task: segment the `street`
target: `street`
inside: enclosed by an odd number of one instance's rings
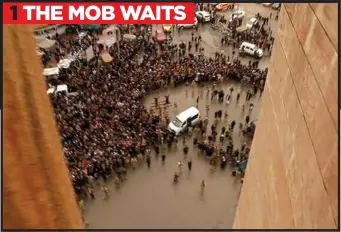
[[[173,43],[177,44],[183,41],[186,43],[191,40],[191,35],[193,31],[194,36],[202,36],[202,42],[201,47],[203,47],[205,52],[205,56],[213,57],[216,52],[222,53],[220,52],[223,50],[225,54],[231,58],[233,57],[232,51],[233,51],[232,46],[221,46],[221,40],[222,36],[220,32],[212,29],[210,22],[203,25],[199,24],[198,31],[191,29],[182,29],[179,34],[177,30],[173,31]],[[258,13],[265,17],[269,17],[270,13],[272,13],[272,19],[268,22],[274,34],[277,29],[277,22],[275,19],[275,15],[279,12],[268,7],[264,7],[262,4],[252,3],[237,3],[236,6],[236,10],[240,9],[246,12],[245,16],[243,19],[242,26],[240,27],[245,27],[248,20],[253,17]],[[259,66],[262,69],[266,68],[270,57],[266,53],[260,61]],[[243,64],[248,64],[249,60],[253,61],[257,60],[252,57],[247,56],[245,57],[239,57],[239,58]],[[224,12],[219,12],[218,15],[224,15],[225,19],[229,19],[233,11],[226,11]],[[237,57],[238,53],[236,50],[234,57]],[[156,29],[157,25],[154,25],[153,29]],[[194,47],[193,45],[192,51],[194,51]]]
[[[166,165],[161,165],[161,158],[157,159],[153,153],[150,170],[146,164],[136,170],[129,170],[128,179],[119,190],[116,190],[113,182],[109,183],[110,196],[108,200],[103,200],[104,194],[98,190],[95,200],[89,200],[86,204],[85,217],[91,229],[193,229],[197,228],[204,229],[231,229],[241,185],[231,174],[232,170],[228,167],[224,170],[217,168],[216,172],[211,172],[209,163],[196,147],[192,147],[192,138],[188,138],[189,152],[188,158],[184,160],[182,140],[183,136],[179,138],[178,148],[167,152]],[[159,97],[160,101],[164,100],[164,95],[169,95],[170,105],[167,110],[172,121],[177,114],[191,106],[196,106],[196,100],[199,96],[198,108],[203,119],[208,115],[210,128],[214,120],[214,111],[228,109],[228,121],[223,120],[218,124],[217,131],[220,131],[222,126],[228,127],[232,120],[236,120],[236,125],[243,123],[248,114],[251,120],[256,120],[259,112],[260,97],[259,93],[249,101],[254,104],[254,109],[249,113],[249,105],[245,105],[245,112],[241,111],[245,101],[246,91],[250,88],[231,81],[226,81],[217,85],[217,89],[228,93],[230,88],[234,88],[230,105],[211,100],[212,84],[207,85],[203,88],[196,86],[181,86],[158,91],[148,95],[145,99],[144,104],[149,109],[154,102],[154,97]],[[218,31],[214,31],[209,23],[200,26],[197,32],[193,29],[186,29],[173,32],[173,43],[190,41],[192,32],[197,36],[201,35],[206,56],[214,56],[214,52],[223,52],[232,58],[232,46],[220,47],[221,36]],[[276,31],[275,11],[260,4],[240,3],[238,8],[247,11],[243,21],[243,25],[258,12],[262,15],[268,17],[271,11],[273,16],[270,22],[273,31]],[[173,185],[173,173],[179,170],[177,164],[180,159],[185,163],[178,185]],[[241,137],[237,128],[233,133],[233,139],[237,149],[241,144]],[[266,68],[270,57],[264,56],[261,60],[259,66],[262,69]],[[200,180],[205,180],[207,184],[204,193],[200,194]],[[188,171],[186,162],[190,157],[193,162],[192,172]],[[239,59],[245,64],[254,59],[247,56]],[[241,94],[239,103],[236,102],[236,95],[239,91]],[[228,19],[232,11],[228,11],[223,13]],[[209,114],[206,116],[206,105],[210,106]],[[174,102],[178,104],[178,110],[174,109]],[[211,91],[207,95],[207,86]],[[237,51],[235,57],[239,55]]]
[[[216,228],[231,228],[241,185],[235,181],[231,174],[231,169],[227,167],[223,172],[219,168],[215,173],[211,174],[209,162],[199,152],[198,148],[193,148],[192,139],[188,139],[189,149],[189,156],[193,161],[193,167],[190,174],[187,169],[182,150],[182,137],[180,137],[178,147],[167,154],[165,167],[161,165],[161,159],[152,159],[151,167],[148,171],[146,163],[139,170],[131,171],[127,180],[119,191],[115,190],[114,183],[109,184],[111,195],[108,200],[103,200],[103,193],[99,193],[96,199],[87,203],[86,218],[90,224],[89,228],[96,229],[114,228],[123,229],[131,228],[136,229],[155,229],[168,228],[177,229],[184,228],[188,229],[203,228],[209,229]],[[227,92],[232,86],[235,90],[234,98],[228,107],[223,103],[219,103],[215,100],[211,103],[210,97],[206,97],[206,86],[203,91],[200,87],[183,86],[167,91],[160,91],[150,95],[145,100],[145,104],[148,108],[154,103],[154,96],[158,96],[162,102],[165,94],[169,94],[171,103],[177,102],[179,111],[175,112],[173,105],[168,108],[172,120],[176,114],[196,104],[196,99],[199,95],[199,108],[203,119],[206,115],[205,105],[210,103],[209,121],[211,126],[215,111],[227,108],[229,113],[228,123],[236,119],[237,125],[245,118],[246,114],[243,115],[241,107],[245,100],[245,95],[248,88],[234,82],[225,82],[216,88]],[[178,170],[177,164],[178,160],[183,160],[185,164],[183,173],[177,186],[172,185],[173,174]],[[250,117],[252,121],[257,118],[260,98],[256,96],[250,101],[256,106]],[[204,196],[200,196],[200,182],[203,178],[207,183]],[[240,145],[240,137],[237,129],[233,135],[236,146]],[[235,104],[235,96],[238,91],[242,92],[239,104]],[[223,125],[227,126],[227,123],[220,122],[217,131],[219,131]]]

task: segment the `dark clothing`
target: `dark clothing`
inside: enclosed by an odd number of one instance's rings
[[[147,164],[147,167],[150,168],[151,164],[151,158],[148,156],[146,160]]]
[[[183,148],[183,151],[185,155],[187,155],[189,150],[189,148],[187,146]]]
[[[232,121],[231,124],[231,128],[233,129],[236,123],[234,122],[236,121]]]
[[[218,118],[221,118],[222,116],[222,111],[220,109],[217,113]]]
[[[191,171],[192,165],[192,161],[188,161],[188,167],[189,171]]]
[[[245,120],[246,123],[249,123],[250,119],[250,117],[248,115]]]
[[[221,134],[224,134],[226,130],[226,128],[224,127],[222,127],[221,132]]]

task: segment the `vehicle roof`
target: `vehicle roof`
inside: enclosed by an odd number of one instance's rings
[[[240,12],[245,13],[245,11],[243,10],[238,10],[232,13],[239,13]]]
[[[248,21],[250,22],[254,22],[258,20],[256,18],[252,18]]]
[[[197,11],[198,13],[202,13],[204,15],[210,15],[210,13],[206,11]]]
[[[193,106],[189,108],[177,115],[177,117],[180,121],[184,122],[188,117],[188,115],[194,115],[199,113],[199,111],[195,106],[194,108]]]
[[[241,46],[247,46],[252,47],[256,47],[256,45],[248,42],[242,42]]]
[[[194,25],[196,22],[197,24],[197,18],[195,16],[194,19],[194,24],[178,24],[176,24],[181,26],[182,25]]]
[[[56,92],[67,91],[68,91],[68,88],[66,84],[61,84],[63,85],[57,85]]]

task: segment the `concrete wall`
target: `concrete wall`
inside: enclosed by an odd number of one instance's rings
[[[338,110],[337,106],[338,94],[337,60],[338,56],[338,33],[337,4],[321,3],[293,3],[284,5],[280,13],[279,26],[276,37],[269,69],[268,79],[262,99],[262,107],[252,148],[250,159],[235,218],[234,229],[245,228],[337,228],[338,218]]]

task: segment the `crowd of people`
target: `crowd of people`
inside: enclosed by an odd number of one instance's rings
[[[242,26],[243,18],[234,17],[232,21],[231,19],[226,19],[225,16],[220,14],[216,11],[215,4],[199,4],[198,10],[204,10],[210,13],[211,17],[211,24],[213,28],[220,28],[218,27],[228,28],[228,30],[223,30],[223,36],[221,40],[221,45],[231,45],[237,50],[242,42],[248,42],[256,45],[264,51],[271,53],[272,46],[274,41],[274,37],[272,35],[272,31],[271,27],[270,20],[275,19],[277,22],[279,14],[277,10],[275,17],[271,12],[269,16],[264,16],[258,13],[253,17],[257,19],[257,23],[250,29],[246,29],[245,25]],[[231,10],[235,9],[235,4],[230,4]]]
[[[135,168],[150,159],[151,149],[155,150],[156,154],[164,155],[166,147],[171,148],[177,144],[178,138],[171,132],[167,130],[167,125],[161,115],[147,109],[143,104],[144,97],[149,93],[155,90],[192,82],[200,85],[204,82],[217,82],[229,79],[239,81],[254,88],[249,94],[254,95],[263,89],[268,69],[263,70],[259,69],[257,60],[244,66],[237,57],[230,57],[218,52],[214,57],[207,57],[201,52],[197,52],[190,44],[197,41],[200,51],[201,43],[200,37],[192,36],[192,41],[178,45],[170,44],[158,44],[153,36],[149,34],[146,26],[134,26],[135,39],[123,40],[107,49],[112,58],[112,62],[104,62],[99,55],[108,48],[97,43],[99,32],[85,30],[73,25],[66,35],[56,35],[57,46],[54,52],[45,51],[43,65],[48,65],[49,61],[62,59],[68,53],[93,46],[94,58],[88,62],[81,57],[77,65],[73,62],[68,69],[61,69],[58,78],[49,80],[48,85],[66,84],[69,91],[77,94],[71,94],[64,92],[49,95],[55,111],[55,116],[60,133],[66,160],[77,196],[82,198],[88,195],[93,196],[92,183],[100,178],[107,179],[113,177],[119,187],[119,182],[124,180],[128,169]],[[239,162],[246,159],[249,151],[247,146],[243,145],[240,150],[234,149],[231,134],[235,126],[234,121],[222,131],[219,137],[215,127],[219,120],[212,123],[210,136],[208,130],[208,118],[202,120],[192,129],[193,141],[205,155],[212,158],[212,165],[217,163],[220,156],[223,168],[227,162],[234,166]],[[246,136],[249,131],[249,120],[238,128]],[[86,32],[87,36],[79,38],[79,31]],[[212,86],[212,95],[218,93]],[[227,147],[223,147],[224,141],[228,142]],[[229,102],[233,94],[229,94]],[[126,28],[121,28],[123,34]]]
[[[274,41],[274,37],[272,35],[272,31],[271,26],[269,23],[270,17],[264,17],[259,14],[254,15],[258,22],[250,29],[247,29],[240,27],[243,30],[240,30],[236,27],[232,27],[230,33],[224,35],[221,41],[221,46],[228,45],[232,45],[234,49],[239,47],[242,42],[248,42],[256,45],[264,51],[270,53],[271,53],[272,47]]]

